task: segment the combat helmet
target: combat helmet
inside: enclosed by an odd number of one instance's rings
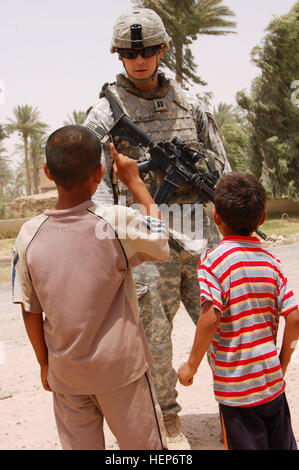
[[[172,46],[172,40],[167,33],[162,20],[156,12],[150,9],[144,8],[139,8],[141,9],[129,10],[120,15],[113,28],[113,35],[110,49],[111,53],[117,52],[118,48],[143,48],[158,45],[165,45],[169,50]]]

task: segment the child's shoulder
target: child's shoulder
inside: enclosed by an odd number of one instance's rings
[[[275,266],[281,268],[281,262],[279,258],[268,250],[263,247],[262,246],[262,251],[269,261],[271,263]]]
[[[49,217],[44,214],[40,214],[40,215],[33,217],[24,223],[21,228],[17,237],[17,241],[21,241],[26,244],[27,243],[29,243],[40,227],[48,218]]]
[[[218,257],[222,255],[223,251],[223,247],[219,244],[215,247],[206,249],[200,256],[200,264],[203,264],[208,265],[213,263]]]
[[[43,214],[39,215],[34,217],[24,223],[21,228],[15,241],[14,248],[14,252],[17,252],[19,256],[24,255],[29,244],[34,237],[41,225],[49,218]]]

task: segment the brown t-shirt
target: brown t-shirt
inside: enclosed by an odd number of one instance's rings
[[[149,366],[151,359],[149,347],[140,321],[137,298],[130,268],[148,260],[166,261],[169,255],[167,229],[159,220],[143,216],[139,211],[120,206],[114,206],[97,208],[91,200],[67,210],[48,210],[24,224],[16,240],[13,258],[13,303],[22,303],[26,311],[45,315],[44,330],[49,356],[49,367],[48,382],[55,392],[70,394],[91,394],[107,392],[120,388],[138,379]]]

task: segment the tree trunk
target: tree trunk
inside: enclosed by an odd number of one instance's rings
[[[176,74],[175,79],[178,83],[182,84],[182,75],[183,55],[183,45],[181,44],[176,44],[175,47],[176,68]]]
[[[39,194],[39,169],[36,162],[37,157],[35,151],[32,151],[31,155],[33,167],[33,180],[34,190],[34,194]]]
[[[27,134],[23,134],[24,143],[25,157],[26,177],[26,188],[27,196],[30,196],[32,193],[31,182],[31,178],[29,164],[28,145],[28,136]]]

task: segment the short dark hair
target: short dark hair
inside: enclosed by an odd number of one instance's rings
[[[256,177],[250,174],[244,173],[232,172],[225,175],[217,182],[215,190],[215,208],[217,212],[230,229],[232,229],[235,233],[243,236],[247,236],[258,228],[260,222],[264,212],[267,198],[265,189]]]
[[[70,125],[61,128],[52,133],[48,138],[45,149],[47,165],[50,173],[56,184],[61,185],[65,190],[70,190],[77,186],[83,185],[91,175],[93,171],[101,162],[101,145],[97,136],[88,129],[82,126]]]

